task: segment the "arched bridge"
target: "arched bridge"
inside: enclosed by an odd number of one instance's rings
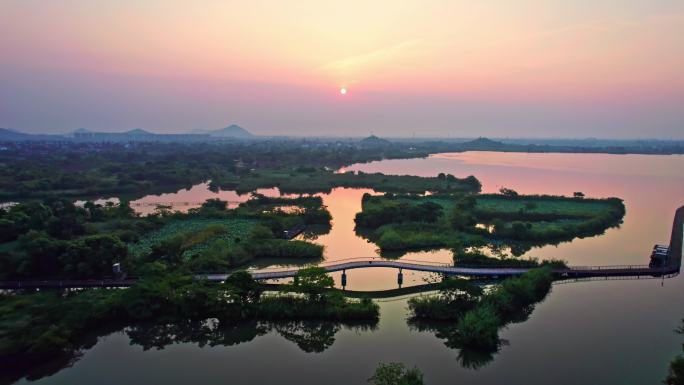
[[[476,267],[463,267],[427,261],[397,260],[387,260],[379,258],[357,258],[342,260],[316,266],[324,268],[328,272],[336,272],[356,269],[379,268],[395,268],[401,270],[405,270],[464,276],[497,278],[502,277],[520,275],[528,271],[534,267],[516,268]],[[646,265],[620,265],[616,266],[581,266],[562,268],[552,268],[554,275],[560,278],[574,278],[624,276],[666,276],[678,273],[679,269],[673,269],[668,266],[658,267],[650,267]],[[291,268],[267,269],[249,271],[254,279],[261,280],[291,278],[295,276],[301,267],[293,267]],[[224,281],[230,274],[209,274],[201,276],[212,281]]]

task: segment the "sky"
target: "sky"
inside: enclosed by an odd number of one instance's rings
[[[0,126],[33,133],[64,133],[81,127],[101,131],[121,131],[140,128],[162,133],[186,132],[195,129],[215,129],[236,123],[260,135],[351,136],[548,137],[651,138],[684,138],[684,0],[450,0],[299,1],[153,0],[0,0]]]

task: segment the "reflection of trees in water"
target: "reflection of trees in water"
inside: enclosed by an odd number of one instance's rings
[[[237,323],[231,322],[224,322],[214,319],[209,320],[188,320],[179,322],[159,324],[139,324],[127,328],[126,333],[132,344],[141,345],[144,350],[155,348],[160,350],[171,344],[184,343],[196,343],[199,347],[210,346],[229,346],[251,341],[256,337],[267,333],[269,328],[254,321]]]
[[[465,368],[476,370],[486,365],[494,359],[494,355],[498,352],[498,349],[493,351],[481,350],[469,348],[462,345],[459,338],[459,333],[456,325],[456,321],[429,321],[412,319],[408,322],[411,329],[423,332],[429,332],[434,333],[437,338],[443,340],[445,345],[449,348],[459,350],[458,354],[456,358],[460,365]]]
[[[411,320],[409,323],[410,327],[415,330],[434,333],[437,338],[444,340],[444,344],[449,348],[459,350],[458,354],[456,358],[460,365],[465,368],[476,370],[486,365],[494,359],[494,355],[500,350],[498,348],[492,351],[470,348],[466,347],[461,344],[459,336],[459,332],[456,326],[456,322],[444,322]]]
[[[28,361],[24,360],[20,361],[14,360],[10,357],[1,357],[2,361],[0,364],[0,385],[10,385],[24,378],[29,381],[35,381],[45,377],[52,376],[65,368],[70,367],[80,359],[83,353],[77,350],[59,355],[48,360],[33,359]]]
[[[331,346],[335,341],[335,335],[341,328],[340,324],[317,322],[297,321],[273,325],[276,331],[287,340],[293,342],[303,351],[309,353],[313,352],[318,353],[322,352]]]
[[[0,385],[9,385],[23,378],[32,381],[51,376],[75,364],[83,355],[85,351],[93,347],[101,336],[106,336],[121,330],[128,336],[132,345],[139,345],[145,350],[155,349],[160,350],[174,344],[193,343],[200,347],[231,346],[249,342],[272,331],[276,332],[295,344],[306,353],[322,352],[334,344],[337,333],[344,328],[360,331],[371,331],[377,329],[377,322],[367,323],[340,323],[324,321],[311,321],[267,322],[261,321],[229,322],[216,319],[207,320],[180,320],[176,322],[144,323],[127,326],[122,329],[120,325],[103,328],[97,333],[84,337],[75,349],[48,360],[25,362],[14,362],[4,359],[0,364]]]
[[[412,318],[408,322],[410,328],[417,331],[434,333],[437,338],[443,340],[445,345],[451,349],[459,350],[458,354],[456,358],[460,365],[465,368],[477,370],[485,366],[494,360],[495,356],[500,350],[501,346],[506,346],[510,344],[509,340],[501,339],[499,346],[492,350],[487,350],[471,348],[466,346],[461,342],[460,333],[457,326],[457,321],[431,321]],[[529,305],[506,314],[505,315],[504,325],[499,329],[505,328],[508,324],[527,322],[535,307],[534,305]]]
[[[134,344],[140,345],[146,350],[153,348],[162,349],[171,344],[184,343],[197,343],[199,347],[210,346],[230,346],[251,341],[257,337],[275,331],[307,353],[324,351],[335,343],[335,335],[344,327],[359,330],[371,330],[375,328],[376,324],[345,324],[322,321],[305,321],[271,322],[254,321],[234,323],[212,319],[201,321],[190,321],[168,324],[143,324],[132,326],[126,329],[126,333]]]
[[[0,356],[0,385],[10,385],[24,378],[29,381],[36,381],[43,378],[52,376],[64,369],[72,366],[81,359],[85,351],[93,347],[97,344],[99,337],[111,334],[121,329],[121,325],[111,325],[106,325],[94,332],[83,335],[80,340],[73,349],[64,351],[60,354],[55,355],[51,354],[47,357],[33,357],[29,360],[22,356]]]

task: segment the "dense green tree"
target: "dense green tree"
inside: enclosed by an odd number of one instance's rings
[[[455,277],[451,278],[447,277],[439,285],[439,291],[441,296],[448,302],[466,302],[477,301],[483,295],[483,290],[481,287],[474,284],[465,279]]]
[[[20,252],[14,261],[15,269],[18,275],[29,277],[47,277],[61,274],[62,270],[59,262],[59,258],[66,248],[66,243],[51,237],[44,232],[40,231],[31,230],[19,238]]]
[[[326,290],[334,286],[334,279],[328,275],[324,268],[315,266],[300,269],[297,273],[293,282],[290,287],[291,291],[299,292],[307,295],[310,302],[319,302],[323,298],[323,294]]]
[[[211,210],[220,211],[224,211],[226,210],[228,206],[228,202],[216,198],[214,199],[209,199],[204,202],[201,206],[201,209],[205,211],[213,211]]]
[[[498,191],[503,195],[509,197],[517,197],[518,195],[518,193],[514,190],[509,188],[503,187]]]
[[[436,203],[428,201],[420,204],[415,207],[412,206],[408,211],[408,219],[413,221],[434,222],[438,220],[441,217],[443,209],[442,206]]]
[[[459,343],[465,347],[473,347],[482,348],[486,350],[497,350],[500,342],[498,334],[500,323],[500,319],[495,309],[488,305],[475,307],[475,309],[466,313],[457,323],[458,337]]]
[[[100,277],[112,274],[112,265],[124,261],[128,254],[128,250],[125,244],[115,235],[100,234],[96,235],[84,237],[70,243],[66,250],[60,257],[60,263],[62,264],[64,273],[70,277],[87,278]]]
[[[254,304],[258,302],[263,291],[263,287],[257,282],[253,278],[250,273],[243,271],[237,271],[229,275],[224,283],[224,287],[233,294],[235,295],[241,305]]]
[[[667,385],[684,385],[684,356],[678,355],[671,361],[669,367],[667,376],[663,382]],[[682,325],[675,331],[679,334],[684,334],[684,320],[682,320]]]
[[[668,385],[684,385],[684,356],[679,355],[672,360],[669,365],[668,374],[666,378],[663,382]]]

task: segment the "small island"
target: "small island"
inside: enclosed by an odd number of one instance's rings
[[[606,229],[619,225],[625,213],[624,203],[619,198],[595,199],[586,198],[579,191],[571,197],[537,195],[529,196],[521,195],[510,189],[502,188],[500,194],[458,194],[440,193],[427,195],[405,194],[363,195],[362,211],[356,215],[357,233],[376,243],[386,255],[401,254],[411,250],[427,250],[439,248],[449,248],[455,251],[455,262],[461,264],[475,263],[480,264],[491,262],[491,258],[464,250],[488,245],[505,246],[510,248],[515,257],[535,246],[558,243],[576,238],[602,234]]]

